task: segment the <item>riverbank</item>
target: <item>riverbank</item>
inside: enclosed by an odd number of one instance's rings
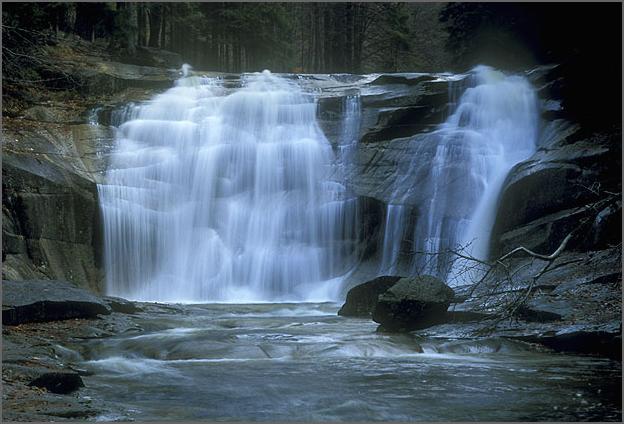
[[[544,336],[566,327],[561,324],[500,322],[497,332],[484,336],[475,335],[486,322],[478,321],[448,324],[408,333],[390,334],[376,331],[377,324],[366,318],[338,317],[339,303],[230,304],[193,305],[138,303],[84,294],[95,304],[106,305],[106,310],[92,318],[77,318],[45,322],[24,322],[18,325],[3,325],[3,418],[10,421],[89,420],[138,420],[255,419],[278,420],[293,416],[308,420],[462,420],[468,417],[477,420],[582,420],[619,421],[621,417],[621,360],[592,355],[560,353],[557,346],[548,347]],[[463,408],[448,408],[448,399],[456,399]],[[498,406],[501,402],[514,406],[501,411]],[[531,331],[543,337],[525,337]],[[564,340],[564,335],[551,339]]]
[[[307,420],[430,420],[443,419],[512,420],[619,420],[617,387],[621,378],[621,363],[597,357],[555,353],[538,345],[497,337],[465,338],[401,334],[379,334],[371,320],[337,317],[338,304],[167,305],[141,303],[141,311],[130,315],[112,311],[95,319],[82,319],[4,326],[3,413],[4,420],[31,421],[65,420],[222,419],[258,419],[277,420],[295,416]],[[67,394],[57,394],[28,384],[45,373],[67,373],[79,376],[85,386]],[[461,402],[462,408],[448,408],[450,398]],[[499,410],[500,401],[513,406]]]

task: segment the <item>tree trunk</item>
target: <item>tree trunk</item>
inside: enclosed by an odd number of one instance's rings
[[[76,21],[77,12],[75,3],[67,3],[66,9],[64,15],[64,27],[65,31],[72,33],[74,32],[75,25]]]
[[[138,44],[138,32],[139,28],[138,21],[138,4],[134,2],[126,3],[127,11],[127,50],[130,55],[136,54],[136,48]]]
[[[165,5],[161,4],[159,8],[159,20],[157,34],[157,40],[156,47],[161,48],[162,48],[163,42],[163,31],[164,23]]]
[[[163,33],[163,43],[162,47],[165,49],[170,49],[171,47],[171,35],[172,25],[170,17],[170,5],[166,5],[166,14],[167,12],[169,18],[165,19]]]

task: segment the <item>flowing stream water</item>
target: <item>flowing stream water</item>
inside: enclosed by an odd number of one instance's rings
[[[146,420],[317,421],[536,421],[621,420],[621,365],[609,359],[548,353],[526,344],[502,339],[460,340],[416,337],[410,334],[392,335],[375,332],[376,324],[367,319],[344,318],[336,315],[339,305],[332,303],[165,305],[148,307],[136,318],[143,331],[82,343],[82,366],[94,374],[84,378],[86,386],[81,393],[107,402],[108,408],[98,419]]]

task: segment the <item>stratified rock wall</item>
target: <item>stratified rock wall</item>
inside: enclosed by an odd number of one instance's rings
[[[71,44],[61,46],[49,47],[50,53],[64,69],[67,77],[77,85],[61,93],[53,91],[39,93],[41,100],[24,93],[24,108],[18,112],[13,111],[3,116],[2,161],[2,241],[2,278],[10,280],[47,279],[69,281],[96,292],[103,292],[101,262],[102,238],[100,224],[100,213],[96,183],[101,180],[113,142],[115,129],[108,125],[97,125],[92,112],[96,105],[107,110],[133,100],[150,98],[158,88],[170,86],[177,77],[177,70],[124,64],[110,61],[96,52],[85,53]]]

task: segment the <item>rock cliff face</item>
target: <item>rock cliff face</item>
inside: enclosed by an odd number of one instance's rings
[[[3,278],[17,280],[32,278],[60,278],[76,282],[97,291],[100,278],[97,253],[99,244],[97,224],[99,214],[96,189],[92,179],[88,179],[73,170],[68,170],[49,160],[44,156],[4,151],[3,166]]]
[[[170,86],[178,71],[112,62],[103,54],[97,56],[85,49],[82,43],[50,47],[50,53],[66,70],[69,78],[78,85],[75,89],[58,93],[54,92],[44,93],[38,98],[26,98],[22,108],[5,113],[3,117],[2,203],[3,227],[2,243],[3,279],[12,280],[43,279],[66,280],[96,292],[102,292],[100,213],[96,185],[106,167],[106,159],[114,137],[114,128],[106,125],[94,125],[92,113],[95,105],[106,110],[131,101],[149,98],[156,88]]]

